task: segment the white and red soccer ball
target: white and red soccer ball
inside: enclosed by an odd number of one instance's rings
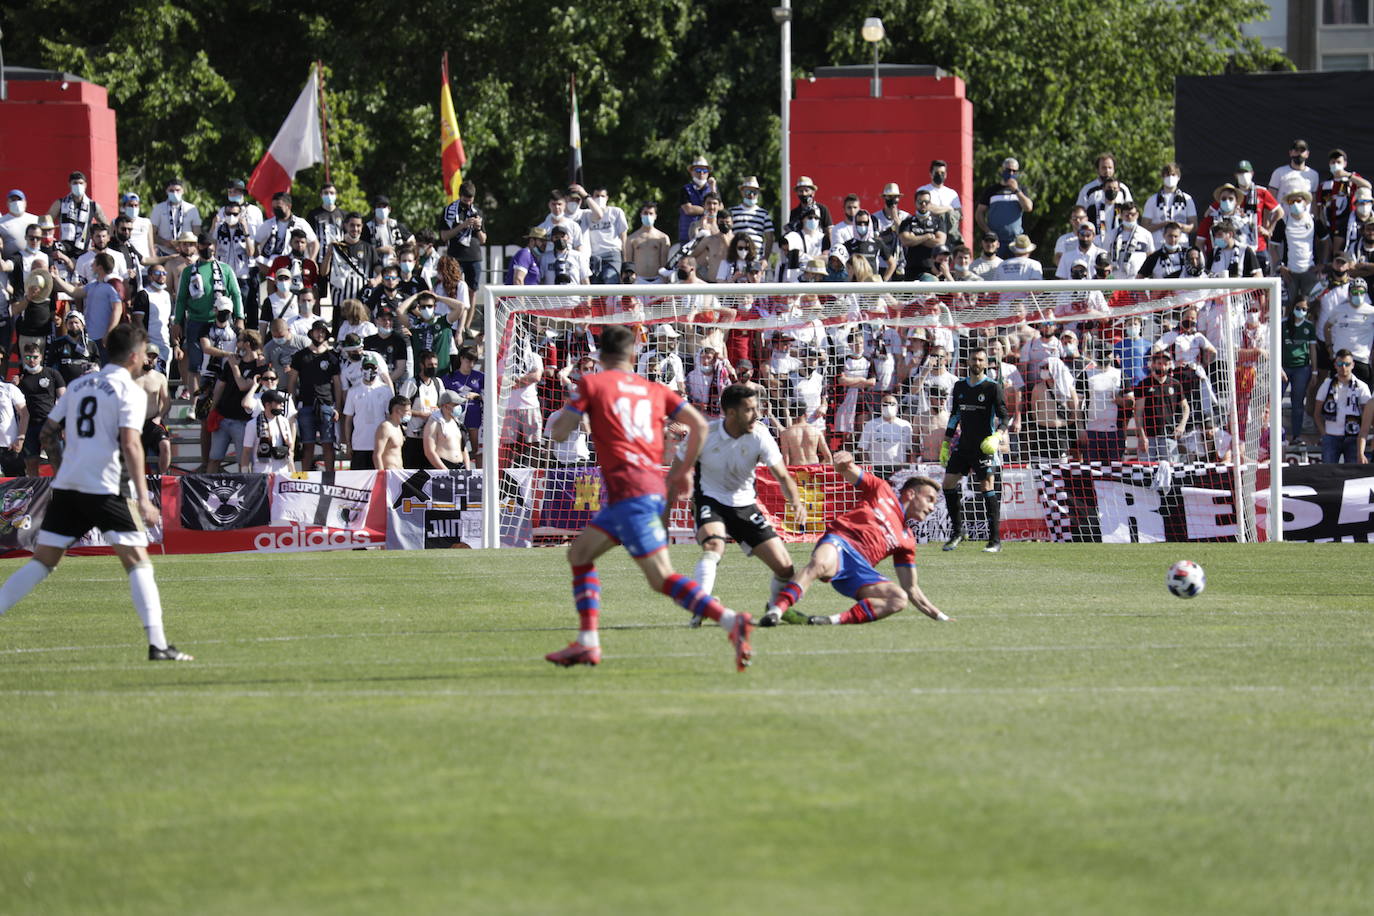
[[[1181,560],[1171,566],[1166,576],[1166,585],[1170,592],[1179,598],[1194,598],[1204,590],[1206,583],[1205,572],[1199,564],[1189,560]]]

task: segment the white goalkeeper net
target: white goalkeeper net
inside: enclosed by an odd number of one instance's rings
[[[719,394],[733,381],[757,385],[762,413],[801,486],[811,517],[803,527],[782,516],[782,501],[767,475],[759,477],[760,501],[784,537],[813,540],[829,519],[854,505],[849,490],[830,472],[825,455],[844,448],[889,480],[918,472],[941,479],[938,458],[950,418],[950,393],[977,348],[987,349],[989,372],[1003,387],[1009,414],[993,473],[1002,497],[1000,536],[1052,540],[1254,540],[1266,534],[1256,518],[1256,490],[1266,484],[1274,379],[1273,281],[1216,279],[1176,281],[1082,281],[1031,283],[666,284],[487,288],[484,338],[487,388],[483,454],[486,493],[486,543],[519,546],[558,542],[577,534],[602,503],[594,444],[582,429],[564,443],[549,438],[550,419],[583,373],[597,371],[597,337],[604,326],[623,323],[638,335],[637,371],[679,392],[708,417],[719,416]],[[959,481],[966,532],[970,538],[989,538],[986,503],[972,477]],[[677,539],[691,539],[688,506],[671,507],[669,528]],[[940,510],[918,532],[927,541],[949,536],[948,515]]]

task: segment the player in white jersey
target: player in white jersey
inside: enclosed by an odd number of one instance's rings
[[[805,510],[798,487],[788,471],[778,447],[770,432],[757,422],[759,415],[756,388],[736,383],[725,388],[721,395],[722,418],[711,421],[697,465],[694,511],[697,539],[703,550],[693,576],[707,594],[713,589],[717,566],[724,555],[727,535],[737,541],[745,554],[759,557],[772,571],[771,596],[790,581],[794,571],[790,555],[757,502],[754,482],[756,467],[765,465],[777,480],[798,524],[805,523]],[[694,616],[691,626],[700,626],[700,618]]]
[[[133,602],[149,638],[149,661],[188,661],[193,658],[167,643],[163,628],[160,596],[147,551],[146,527],[160,524],[160,513],[148,493],[141,436],[148,397],[134,379],[143,372],[147,333],[135,324],[119,324],[105,336],[105,345],[110,361],[103,368],[73,381],[52,409],[40,435],[56,469],[51,499],[33,550],[33,558],[13,573],[0,589],[0,615],[15,605],[51,573],[71,546],[93,528],[98,528],[128,573]]]

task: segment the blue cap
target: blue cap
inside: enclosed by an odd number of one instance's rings
[[[25,193],[19,189],[13,189],[8,192],[7,199],[12,199],[17,198],[23,200],[27,200]]]

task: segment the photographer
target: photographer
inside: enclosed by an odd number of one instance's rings
[[[570,283],[585,284],[589,282],[589,277],[583,260],[573,248],[569,231],[562,225],[554,225],[550,232],[551,244],[543,253],[540,260],[540,272],[543,284],[549,285]]]
[[[244,427],[243,454],[248,457],[245,470],[252,473],[294,473],[295,463],[293,458],[294,432],[291,424],[285,416],[286,394],[276,389],[268,389],[261,393],[261,407]]]
[[[244,394],[253,387],[257,377],[270,369],[270,365],[262,353],[261,339],[255,331],[244,331],[237,342],[236,356],[227,358],[214,385],[212,410],[206,426],[211,434],[210,450],[207,473],[218,473],[231,445],[237,446],[244,441],[245,432],[250,416],[243,406]],[[245,464],[246,451],[238,455],[240,467]]]

